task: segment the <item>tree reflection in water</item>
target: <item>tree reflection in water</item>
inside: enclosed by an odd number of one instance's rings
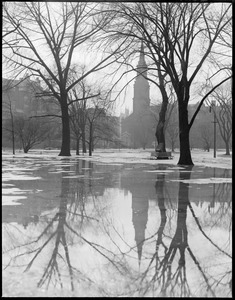
[[[38,283],[38,287],[42,287],[45,283],[48,289],[49,284],[53,282],[55,286],[58,281],[62,289],[63,287],[63,280],[61,272],[62,268],[63,269],[62,265],[67,265],[69,276],[70,278],[71,290],[74,290],[74,275],[81,276],[79,270],[75,268],[71,265],[68,243],[67,239],[68,237],[68,229],[71,230],[66,219],[68,212],[68,205],[71,198],[69,194],[70,192],[70,179],[65,177],[69,175],[70,166],[63,166],[63,175],[61,179],[61,185],[60,204],[57,213],[49,220],[47,225],[43,231],[36,240],[30,242],[30,245],[34,244],[35,249],[28,251],[22,253],[19,257],[24,255],[26,256],[33,255],[25,270],[28,271],[32,266],[32,265],[39,256],[44,254],[43,251],[46,247],[51,248],[50,244],[54,243],[54,247],[47,265],[45,268],[42,276]],[[82,223],[83,219],[83,213],[84,203],[79,203],[82,205],[77,205],[76,208],[80,208],[80,212],[79,216],[82,216],[81,221]],[[80,199],[73,197],[74,201],[79,201],[85,199]],[[27,245],[21,245],[21,247],[25,247]],[[75,208],[74,215],[77,210]],[[38,246],[41,241],[42,244]]]
[[[221,278],[215,279],[208,276],[193,252],[188,243],[188,235],[187,224],[186,222],[188,209],[190,210],[200,231],[207,240],[222,253],[231,258],[231,256],[214,243],[206,234],[203,230],[189,200],[189,184],[180,180],[190,179],[192,167],[188,167],[182,173],[180,170],[179,183],[178,204],[176,228],[175,233],[168,247],[166,245],[163,241],[164,231],[167,221],[166,209],[164,202],[165,201],[163,189],[164,174],[159,174],[155,186],[158,199],[158,205],[160,212],[161,220],[159,228],[156,235],[156,250],[152,257],[148,266],[142,275],[141,281],[142,289],[139,289],[141,296],[148,295],[151,290],[154,296],[169,297],[188,297],[197,296],[192,290],[188,281],[186,269],[186,262],[191,258],[201,275],[206,285],[205,289],[206,293],[206,296],[216,297],[214,290],[220,283],[231,287],[231,271],[221,275]],[[164,251],[164,255],[159,255],[160,246],[162,246]],[[186,260],[186,250],[189,255]],[[176,265],[174,261],[178,259],[178,263]],[[154,269],[150,266],[155,263]]]
[[[213,183],[213,196],[208,208],[209,213],[213,214],[215,210],[215,214],[219,214],[222,216],[225,214],[229,214],[231,210],[232,200],[232,194],[231,183],[225,183],[224,182],[217,184]],[[229,178],[229,171],[228,169],[224,169],[222,174],[219,175],[220,177],[225,178]],[[218,209],[219,210],[215,209],[215,200],[219,200],[221,204]],[[214,168],[214,172],[213,170],[214,176],[212,177],[216,178],[216,168]],[[231,217],[230,220],[232,220]]]
[[[88,175],[87,179],[79,177],[75,180],[70,180],[70,165],[63,166],[63,174],[61,180],[61,190],[59,208],[48,220],[41,233],[33,240],[14,247],[21,250],[12,261],[20,260],[23,256],[29,259],[24,271],[29,271],[37,260],[41,259],[44,269],[38,282],[38,287],[59,286],[64,289],[65,278],[69,279],[70,289],[75,290],[76,285],[82,281],[89,285],[96,286],[100,294],[108,296],[117,295],[106,289],[93,280],[92,276],[87,276],[76,262],[83,259],[79,251],[79,246],[86,244],[98,254],[105,259],[106,263],[100,265],[104,270],[106,276],[104,280],[111,280],[110,275],[117,279],[116,272],[120,273],[120,282],[124,282],[123,286],[117,287],[119,296],[147,296],[151,295],[159,297],[188,297],[197,296],[194,287],[188,277],[188,265],[191,273],[198,271],[202,288],[205,292],[204,296],[217,297],[216,289],[220,286],[231,284],[231,271],[216,277],[212,276],[202,264],[201,260],[189,244],[188,239],[187,216],[189,212],[193,217],[196,230],[218,251],[230,259],[231,257],[225,250],[221,249],[203,229],[202,225],[197,218],[189,198],[189,184],[181,180],[190,179],[192,168],[188,167],[181,172],[179,168],[179,182],[177,216],[174,233],[170,234],[166,229],[168,225],[171,229],[173,221],[171,202],[167,188],[165,173],[159,173],[155,186],[160,217],[159,227],[155,229],[154,235],[145,238],[145,230],[148,217],[149,203],[143,192],[140,195],[141,185],[132,196],[132,221],[135,228],[135,246],[130,245],[129,241],[125,241],[124,235],[119,231],[105,213],[105,208],[100,206],[96,194],[93,190],[94,186],[92,179],[92,163],[89,161]],[[140,264],[141,256],[143,249],[143,242],[154,239],[155,246],[147,265],[140,271],[135,269],[130,261],[130,254],[134,247],[138,252],[138,263]],[[96,239],[89,239],[85,233],[89,225],[99,231]],[[81,161],[77,164],[76,174],[84,174],[85,161]],[[72,246],[76,246],[77,258],[73,261],[71,253],[73,251]],[[120,245],[120,240],[127,246],[125,252]],[[106,242],[99,238],[100,234],[105,234]],[[89,205],[89,199],[93,199],[93,204]],[[117,280],[116,285],[120,285]]]
[[[17,259],[20,263],[23,257],[31,258],[24,271],[29,271],[37,259],[42,260],[42,264],[47,260],[46,266],[38,283],[38,287],[43,287],[44,285],[48,288],[52,283],[55,287],[59,283],[62,289],[64,286],[64,281],[66,277],[65,271],[67,267],[71,290],[74,291],[74,279],[77,282],[84,281],[91,285],[92,280],[72,264],[69,251],[74,243],[79,243],[81,246],[84,242],[104,257],[119,271],[119,267],[114,260],[110,259],[108,250],[103,246],[89,240],[83,236],[82,231],[84,226],[88,225],[89,221],[98,222],[98,219],[94,216],[87,214],[86,209],[86,204],[88,196],[92,197],[92,186],[90,176],[85,181],[84,179],[75,181],[70,180],[70,166],[64,165],[62,169],[60,203],[57,212],[50,218],[45,219],[47,224],[39,236],[29,242],[18,245],[9,251],[15,250],[22,251],[19,255],[18,253],[5,268],[6,270],[13,262],[17,267]],[[80,161],[77,165],[81,164],[82,168],[85,168],[85,161]],[[74,236],[78,238],[74,242]],[[91,162],[89,164],[91,168]]]

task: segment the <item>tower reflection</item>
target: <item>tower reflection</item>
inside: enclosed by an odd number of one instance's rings
[[[142,254],[143,245],[145,240],[145,231],[148,219],[148,214],[149,202],[145,197],[132,194],[132,220],[135,232],[135,239],[137,248],[138,258],[139,265],[140,265]]]
[[[156,264],[157,266],[158,258],[157,260],[158,254],[158,250],[161,244],[164,248],[164,245],[162,239],[163,233],[167,220],[165,203],[164,188],[164,186],[165,174],[158,174],[157,179],[158,179],[155,184],[156,198],[158,201],[158,206],[160,211],[160,215],[161,219],[159,228],[157,233],[156,250]]]
[[[134,238],[136,247],[139,266],[141,262],[144,244],[146,238],[145,233],[146,235],[146,229],[148,221],[149,199],[152,199],[154,192],[154,187],[152,181],[148,180],[149,173],[138,172],[137,169],[135,173],[134,171],[130,177],[128,172],[127,175],[121,177],[121,188],[129,191],[132,195],[132,206],[131,204],[132,212],[132,220],[134,231]]]

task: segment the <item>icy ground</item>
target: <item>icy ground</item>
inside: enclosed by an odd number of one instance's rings
[[[21,151],[17,151],[15,155],[14,155],[8,151],[2,151],[3,159],[17,158],[41,158],[45,161],[53,159],[55,161],[55,165],[66,158],[66,159],[73,160],[82,159],[95,162],[115,165],[128,163],[135,164],[147,164],[151,165],[168,164],[175,165],[176,170],[181,167],[177,165],[179,158],[179,151],[172,153],[172,159],[164,160],[157,160],[150,156],[153,149],[140,150],[140,149],[135,150],[129,149],[98,149],[93,152],[92,156],[89,156],[88,153],[77,156],[75,155],[75,151],[71,150],[71,156],[69,157],[58,156],[60,150],[49,150],[33,149],[26,154]],[[3,166],[4,171],[2,187],[3,187],[2,191],[3,195],[2,200],[2,205],[17,205],[20,204],[14,201],[26,198],[27,197],[19,195],[26,192],[24,191],[19,191],[15,188],[9,189],[7,181],[10,180],[30,180],[41,179],[34,176],[25,175],[25,171],[29,170],[28,168],[24,169],[22,167],[19,169],[13,164],[7,166]],[[215,159],[213,151],[207,152],[195,149],[191,151],[192,159],[195,166],[212,167],[227,169],[232,169],[232,155],[228,156],[225,155],[225,150],[217,150]],[[231,178],[209,178],[207,179],[194,179],[194,183],[205,184],[215,182],[215,180],[222,182],[231,182]],[[29,171],[32,171],[31,166]],[[60,172],[58,169],[56,172]],[[168,170],[164,172],[170,172]]]
[[[151,159],[151,153],[154,149],[139,150],[125,149],[98,149],[93,152],[92,157],[89,157],[88,153],[77,156],[75,155],[75,151],[71,151],[71,158],[80,158],[89,160],[94,161],[106,163],[137,163],[154,164],[152,165],[160,164],[164,164],[168,163],[177,165],[179,158],[179,151],[172,153],[173,159],[167,160],[161,160]],[[232,169],[232,152],[230,156],[225,156],[225,150],[217,150],[216,154],[216,158],[214,158],[213,151],[207,152],[197,149],[191,151],[192,159],[195,166],[215,167],[219,168]],[[3,151],[2,154],[5,157],[34,157],[32,156],[41,157],[54,157],[58,159],[62,159],[64,157],[58,156],[60,150],[31,150],[27,155],[22,152],[17,151],[16,155],[12,155],[9,151]]]

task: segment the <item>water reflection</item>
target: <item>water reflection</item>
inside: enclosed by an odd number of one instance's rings
[[[54,176],[53,182],[57,184],[57,204],[41,213],[38,218],[28,220],[24,230],[25,238],[21,239],[23,232],[16,233],[15,227],[5,221],[4,254],[4,269],[24,271],[39,270],[35,279],[39,288],[61,288],[77,292],[83,287],[83,295],[90,295],[92,285],[93,296],[145,296],[168,297],[185,297],[202,296],[206,297],[231,296],[231,244],[223,238],[221,242],[217,235],[231,230],[231,184],[213,184],[213,194],[208,196],[210,202],[206,204],[206,208],[198,206],[196,201],[192,200],[196,189],[187,181],[197,173],[196,167],[180,169],[167,173],[171,166],[162,166],[154,172],[144,172],[147,166],[133,170],[128,168],[101,166],[81,160],[72,164],[68,158],[61,166],[61,173]],[[106,197],[105,196],[110,187],[126,191],[120,195],[119,206],[123,203],[126,211],[130,210],[129,220],[122,223],[114,206],[115,190]],[[130,209],[126,198],[128,190],[131,197]],[[10,235],[14,237],[14,244],[6,237]],[[208,199],[199,199],[201,204]],[[204,195],[201,187],[200,196]],[[170,181],[176,178],[180,181]],[[11,209],[17,211],[17,207]],[[214,213],[211,219],[213,207]],[[131,227],[127,227],[130,221]]]
[[[143,194],[143,190],[140,185],[139,188],[137,195],[136,193],[132,193],[132,220],[135,232],[135,239],[137,247],[139,265],[141,261],[142,251],[142,250],[145,239],[145,231],[148,219],[148,215],[149,203],[145,196],[141,195],[141,191]]]
[[[160,297],[192,297],[197,295],[193,290],[188,279],[189,274],[186,267],[190,259],[195,265],[194,272],[199,271],[201,277],[200,281],[201,289],[204,289],[204,296],[209,297],[216,297],[217,288],[221,284],[228,287],[224,289],[229,295],[229,286],[231,290],[231,273],[230,268],[224,273],[220,274],[220,277],[216,278],[208,275],[197,256],[197,252],[191,248],[188,241],[187,215],[190,211],[197,226],[197,230],[221,253],[231,259],[231,256],[213,241],[204,231],[199,221],[189,200],[189,184],[179,180],[178,204],[176,227],[175,232],[168,247],[164,242],[164,229],[167,222],[166,208],[164,202],[166,198],[163,193],[163,184],[157,179],[155,186],[158,199],[158,204],[160,212],[161,220],[156,236],[156,247],[148,265],[142,276],[141,283],[143,287],[140,293],[141,296],[149,295],[149,291],[156,294]],[[192,167],[188,167],[183,172],[179,171],[179,179],[182,180],[189,180],[191,175]],[[159,253],[160,246],[163,246],[163,252]],[[161,175],[161,179],[164,181],[164,175]]]
[[[152,284],[155,288],[156,285],[160,287],[159,292],[159,296],[164,297],[188,297],[192,296],[187,278],[186,265],[186,248],[197,265],[199,265],[188,244],[188,233],[186,221],[187,217],[187,209],[190,204],[188,195],[189,193],[189,184],[179,181],[178,204],[176,229],[168,248],[163,241],[163,233],[167,220],[162,187],[158,187],[158,180],[156,183],[156,194],[160,193],[159,202],[159,207],[161,214],[161,222],[157,233],[156,250],[144,275],[145,277],[150,269],[151,264],[155,261],[155,271],[151,277],[143,292],[144,296],[148,290],[152,288]],[[180,179],[190,179],[192,167],[188,167],[186,170],[190,172],[180,172]],[[164,256],[159,256],[159,247],[161,244],[164,248]],[[177,259],[178,263],[176,265],[175,263]]]

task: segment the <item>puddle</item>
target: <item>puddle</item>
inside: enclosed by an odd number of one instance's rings
[[[5,166],[7,182],[4,186],[2,214],[3,284],[3,296],[14,296],[112,297],[231,297],[231,272],[232,268],[231,253],[232,195],[231,170],[211,168],[184,168],[168,164],[150,165],[140,164],[137,169],[134,164],[102,164],[84,160],[75,160],[64,165],[55,163],[62,169],[53,173],[54,159],[40,164],[38,159],[26,160],[31,162],[32,170],[20,180],[18,173],[11,176],[8,161],[3,162],[3,182]],[[14,159],[15,170],[24,170],[26,161]]]

